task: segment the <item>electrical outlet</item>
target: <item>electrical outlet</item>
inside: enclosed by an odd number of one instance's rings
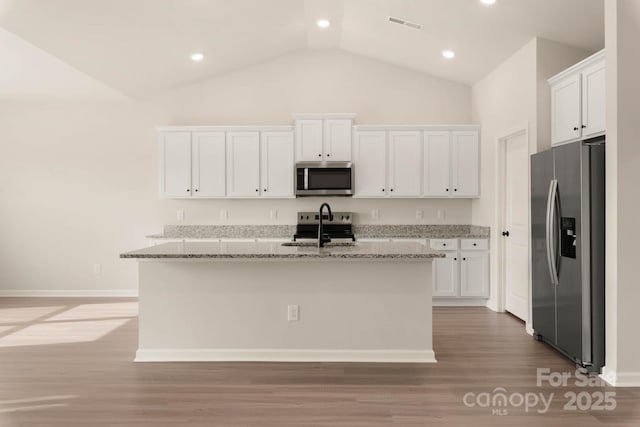
[[[374,219],[379,219],[379,210],[377,209],[373,209],[371,212],[371,218]]]
[[[278,212],[277,209],[272,209],[270,212],[270,219],[272,220],[276,220],[278,216]]]
[[[299,306],[297,305],[288,305],[287,310],[288,317],[287,315],[287,317],[289,322],[295,321],[299,321]]]
[[[183,221],[184,219],[184,210],[182,209],[178,209],[177,212],[177,220],[179,221]]]
[[[229,215],[228,214],[228,210],[226,209],[221,209],[220,212],[220,220],[225,221],[227,220]]]
[[[93,265],[93,274],[96,276],[100,276],[102,271],[102,269],[101,264],[97,263]]]
[[[423,219],[423,211],[421,210],[417,210],[416,213],[416,219],[421,219],[419,220]]]
[[[437,216],[439,220],[443,220],[446,219],[446,210],[444,209],[438,209],[437,212]]]

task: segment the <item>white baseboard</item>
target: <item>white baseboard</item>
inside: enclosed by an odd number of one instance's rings
[[[389,363],[437,363],[433,350],[321,350],[312,349],[308,350],[292,349],[139,349],[136,353],[135,362],[270,362],[366,362]]]
[[[640,372],[617,372],[609,370],[605,366],[602,373],[599,378],[601,378],[610,385],[616,387],[640,387]]]
[[[0,290],[0,297],[31,297],[35,298],[40,297],[63,297],[67,298],[74,297],[138,297],[138,289],[114,289],[112,290]]]
[[[432,298],[432,306],[435,307],[483,307],[487,306],[487,299],[469,298],[460,298],[456,297],[448,298],[436,297],[438,298]]]

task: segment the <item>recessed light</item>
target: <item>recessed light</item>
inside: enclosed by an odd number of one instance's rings
[[[455,52],[454,52],[450,50],[443,50],[441,53],[444,58],[450,59],[455,57]]]
[[[194,53],[190,56],[191,60],[192,60],[196,62],[202,61],[204,58],[204,54],[202,53]]]
[[[492,5],[496,3],[496,0],[479,0],[485,5]]]
[[[319,19],[316,23],[318,27],[324,29],[330,27],[330,21],[326,19]]]

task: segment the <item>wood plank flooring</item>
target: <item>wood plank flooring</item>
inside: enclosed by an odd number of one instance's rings
[[[525,333],[521,322],[509,315],[496,313],[484,308],[434,308],[434,346],[438,364],[289,363],[133,363],[137,342],[137,304],[135,299],[41,299],[0,298],[0,426],[403,426],[640,426],[640,389],[575,386],[575,378],[570,379],[567,386],[536,385],[536,368],[549,368],[551,372],[574,372],[573,365],[544,344],[535,341]],[[615,410],[565,410],[566,393],[579,394],[583,407],[604,392],[614,392]],[[542,403],[525,410],[520,396],[533,402],[533,393],[546,399],[553,393],[551,406],[544,414]],[[505,406],[484,405],[484,400],[502,392],[512,401]]]

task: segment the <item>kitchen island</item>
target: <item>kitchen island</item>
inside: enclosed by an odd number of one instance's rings
[[[444,256],[419,243],[409,242],[358,243],[352,246],[330,245],[324,248],[305,246],[285,246],[277,242],[171,242],[126,253],[120,257],[139,260],[139,346],[135,361],[261,361],[436,362],[432,345],[431,260]]]

